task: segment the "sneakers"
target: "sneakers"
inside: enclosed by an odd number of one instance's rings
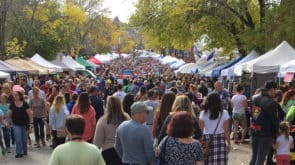
[[[36,148],[41,148],[40,143],[41,142],[37,141],[36,142],[34,145]]]
[[[23,154],[18,154],[14,157],[16,158],[20,158],[23,157]]]

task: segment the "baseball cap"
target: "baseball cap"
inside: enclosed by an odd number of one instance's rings
[[[131,109],[131,115],[133,115],[137,113],[138,113],[145,111],[151,111],[154,109],[150,106],[147,106],[145,103],[141,102],[136,102],[132,104]]]

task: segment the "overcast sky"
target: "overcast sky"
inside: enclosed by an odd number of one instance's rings
[[[124,22],[128,22],[129,17],[134,13],[136,9],[134,5],[138,0],[103,0],[105,1],[104,3],[105,7],[108,7],[111,12],[111,15],[109,15],[113,18],[117,16],[119,17],[120,21]]]

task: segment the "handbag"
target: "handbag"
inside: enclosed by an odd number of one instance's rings
[[[204,157],[207,158],[209,157],[211,148],[212,147],[212,143],[211,139],[207,140],[202,140],[201,143]],[[215,135],[218,127],[221,120],[222,115],[220,115],[219,119],[214,131],[213,135]]]
[[[64,138],[67,137],[67,132],[65,127],[61,128],[57,128],[56,123],[56,117],[54,113],[55,126],[56,128],[56,137],[60,138]]]
[[[65,138],[67,136],[67,132],[65,128],[57,128],[56,131],[57,132],[56,136],[59,138]]]
[[[101,153],[103,158],[105,161],[106,165],[122,165],[121,159],[118,155],[115,149],[113,147],[102,151],[102,153]]]

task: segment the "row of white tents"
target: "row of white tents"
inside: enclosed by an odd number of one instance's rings
[[[174,57],[168,56],[162,57],[159,55],[155,55],[151,54],[150,56],[158,59],[164,64],[169,64],[171,68],[176,69],[174,73],[197,74],[203,75],[209,77],[226,77],[229,79],[233,77],[240,77],[244,73],[250,73],[252,77],[255,74],[277,74],[278,77],[284,77],[288,73],[295,73],[295,49],[291,46],[285,41],[283,42],[273,49],[269,51],[262,55],[260,55],[254,50],[244,57],[240,57],[222,66],[218,66],[218,63],[213,61],[207,61],[207,56],[202,57],[195,63],[187,63]],[[221,72],[218,74],[212,74],[216,70]]]

